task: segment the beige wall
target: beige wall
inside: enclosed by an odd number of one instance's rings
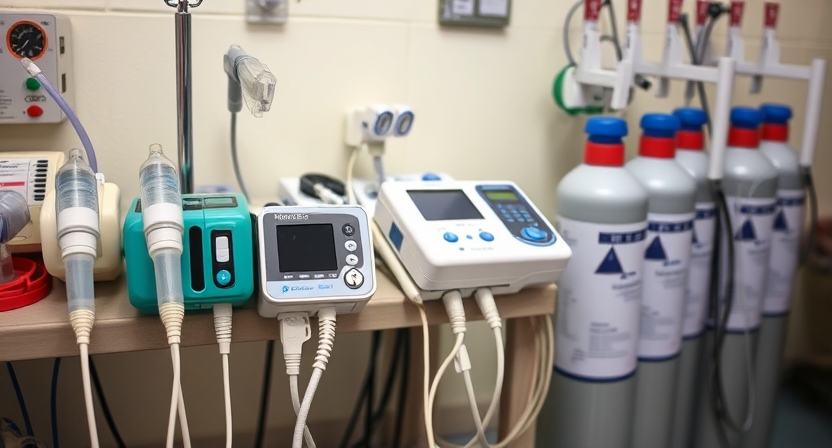
[[[279,178],[313,170],[343,176],[348,153],[342,144],[342,121],[346,108],[373,102],[404,102],[418,113],[412,135],[389,143],[387,166],[390,173],[426,170],[445,171],[460,179],[509,179],[517,182],[550,219],[554,217],[556,183],[581,160],[584,118],[570,118],[556,108],[549,94],[553,77],[565,64],[561,35],[563,18],[571,0],[514,0],[510,26],[504,30],[442,29],[436,23],[437,0],[307,0],[292,2],[289,23],[282,27],[246,25],[242,16],[243,0],[207,0],[194,14],[195,171],[197,184],[234,182],[228,152],[228,115],[225,104],[226,81],[220,58],[230,44],[238,44],[270,66],[278,79],[274,107],[260,120],[243,113],[239,123],[241,162],[254,197],[274,194]],[[172,156],[176,140],[173,25],[172,11],[159,0],[4,0],[4,6],[44,8],[68,14],[72,20],[75,70],[76,108],[96,145],[101,169],[123,189],[125,201],[138,193],[137,171],[151,143],[160,142]],[[169,394],[169,358],[165,351],[99,356],[99,365],[111,403],[129,444],[156,443],[162,438]],[[806,0],[784,4],[780,25],[784,62],[805,64],[813,57],[832,59],[832,34],[825,22],[832,13],[832,0]],[[215,347],[184,350],[185,390],[195,436],[214,436],[223,434],[219,361]],[[312,414],[312,421],[338,418],[348,414],[365,365],[368,335],[340,336]],[[232,350],[235,427],[240,434],[253,431],[261,373],[263,344],[241,344]],[[0,126],[0,150],[68,149],[78,145],[73,129],[66,123],[57,126]],[[61,429],[66,446],[81,446],[85,438],[77,359],[67,360],[61,382]],[[48,435],[48,391],[50,360],[18,363],[39,435]],[[796,114],[792,142],[798,144],[806,86],[789,81],[767,81],[762,96],[748,97],[746,80],[737,81],[736,103],[754,105],[767,100],[793,103]],[[832,212],[831,178],[820,174],[832,167],[832,127],[823,125],[832,118],[832,81],[828,83],[817,161],[822,212]],[[640,114],[650,111],[667,111],[681,104],[681,83],[675,83],[669,99],[655,99],[651,93],[639,92],[625,115],[635,135]],[[644,0],[645,52],[650,58],[660,56],[665,1]],[[271,424],[274,428],[292,422],[280,356],[276,357]],[[493,367],[490,338],[485,330],[480,347],[471,347],[479,364],[481,398],[488,399]],[[750,57],[755,56],[761,33],[761,1],[748,1],[745,32]],[[449,406],[464,403],[458,387],[446,390],[442,400]],[[0,400],[0,414],[18,417],[13,399]],[[0,380],[3,397],[12,397],[5,373]],[[371,172],[366,154],[358,163],[359,173]],[[580,20],[574,21],[573,45],[578,45]],[[635,154],[636,135],[629,137],[629,154]],[[716,41],[725,35],[725,20],[717,28]],[[624,1],[615,3],[623,26]],[[103,419],[99,418],[102,437],[107,438]]]

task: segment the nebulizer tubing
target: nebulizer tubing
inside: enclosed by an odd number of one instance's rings
[[[166,447],[172,448],[174,438],[175,422],[178,408],[185,447],[190,446],[187,422],[180,382],[181,376],[181,362],[179,350],[181,339],[181,328],[184,315],[184,296],[183,292],[180,259],[183,250],[182,235],[184,229],[178,176],[174,164],[164,156],[161,145],[155,144],[150,146],[149,157],[140,169],[141,198],[143,226],[149,254],[154,265],[157,295],[160,316],[165,328],[167,337],[171,350],[173,369],[173,382],[166,440]]]
[[[30,221],[30,216],[28,204],[25,198],[17,192],[9,190],[0,191],[0,284],[8,282],[14,279],[14,271],[11,256],[5,248],[5,244],[20,232]]]
[[[30,74],[30,75],[38,80],[50,96],[65,114],[77,133],[86,152],[87,159],[90,166],[94,172],[98,172],[98,168],[96,156],[90,139],[86,131],[78,118],[72,109],[62,96],[41,71],[41,70],[34,62],[27,58],[23,58],[21,62],[24,67]]]

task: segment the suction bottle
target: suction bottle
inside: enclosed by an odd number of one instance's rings
[[[567,448],[628,448],[632,424],[632,412],[635,389],[636,357],[641,309],[642,260],[647,223],[647,193],[624,167],[624,147],[622,139],[627,133],[626,121],[616,118],[598,117],[587,120],[586,131],[589,135],[585,148],[584,162],[565,176],[558,186],[557,196],[559,232],[573,250],[573,255],[559,282],[559,295],[556,323],[556,359],[550,396],[539,418],[537,446]]]
[[[778,173],[777,205],[771,241],[771,251],[763,298],[762,322],[759,333],[755,374],[755,397],[754,420],[749,432],[743,435],[743,448],[751,448],[769,446],[779,381],[780,362],[785,342],[787,321],[795,274],[797,269],[805,199],[797,152],[789,145],[789,122],[793,113],[787,105],[765,104],[760,109],[763,121],[760,151],[772,162]]]
[[[675,135],[680,127],[679,119],[669,114],[646,114],[641,121],[643,132],[640,142],[639,156],[629,162],[626,167],[647,191],[649,196],[647,246],[643,256],[644,269],[642,295],[642,309],[638,353],[638,369],[632,438],[630,446],[642,448],[665,448],[670,446],[674,406],[679,369],[686,290],[691,256],[697,184],[684,168],[675,161]]]
[[[672,442],[670,446],[674,448],[688,448],[692,437],[694,410],[697,394],[706,390],[701,368],[703,336],[708,308],[709,290],[715,226],[716,208],[707,176],[709,157],[704,150],[703,126],[707,123],[707,116],[703,110],[695,108],[678,108],[673,113],[680,121],[681,128],[676,134],[676,160],[696,181],[696,201],[690,265],[686,290],[684,314],[682,329],[682,348],[679,361],[679,373],[673,419]]]
[[[720,236],[719,253],[722,268],[719,273],[720,295],[719,319],[710,323],[715,331],[708,331],[705,340],[708,372],[719,371],[719,388],[723,391],[717,402],[715,394],[714,375],[709,373],[707,393],[701,393],[694,434],[695,448],[709,448],[720,446],[721,432],[731,448],[740,446],[741,433],[750,427],[749,391],[754,385],[752,374],[758,336],[775,217],[778,182],[777,169],[759,149],[761,115],[755,108],[737,107],[732,110],[725,164],[725,173],[722,185],[725,193],[731,226],[722,226],[724,230],[731,229]],[[729,290],[728,251],[729,243],[733,243],[734,261]],[[719,357],[715,351],[715,344],[721,347]],[[724,313],[729,305],[727,320]]]

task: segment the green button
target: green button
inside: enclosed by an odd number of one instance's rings
[[[35,91],[41,88],[41,84],[40,83],[37,79],[33,78],[28,78],[25,83],[25,87],[29,90],[31,91]]]

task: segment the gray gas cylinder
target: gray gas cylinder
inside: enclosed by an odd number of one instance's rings
[[[639,360],[631,446],[642,448],[667,448],[670,444],[681,347],[685,297],[692,245],[697,184],[685,169],[675,161],[675,135],[680,127],[679,119],[669,114],[646,114],[641,119],[642,134],[638,156],[625,166],[647,190],[649,197],[647,247],[644,254],[642,309],[638,355]]]
[[[573,255],[559,282],[559,297],[556,316],[556,358],[550,394],[538,420],[537,446],[549,448],[628,448],[631,431],[641,299],[641,272],[647,222],[647,193],[624,167],[624,148],[622,139],[627,133],[626,122],[617,118],[598,117],[589,119],[585,129],[589,135],[585,150],[584,163],[567,174],[557,187],[559,232],[573,250]]]
[[[763,121],[760,150],[773,164],[778,172],[777,209],[774,224],[768,272],[763,302],[763,316],[759,337],[755,367],[755,404],[753,424],[749,432],[743,435],[742,447],[746,448],[767,447],[770,441],[774,418],[779,381],[780,365],[786,335],[787,321],[795,274],[797,269],[805,199],[797,152],[788,143],[788,123],[792,116],[792,111],[787,105],[765,104],[760,109]]]
[[[755,355],[762,313],[763,293],[766,280],[776,207],[776,196],[778,185],[777,171],[765,155],[759,151],[759,126],[762,116],[755,108],[737,107],[732,110],[725,164],[725,176],[722,183],[726,198],[732,227],[730,233],[723,231],[723,241],[732,241],[735,252],[733,302],[726,329],[724,344],[720,358],[722,387],[725,392],[725,405],[737,425],[743,425],[748,413],[748,392]],[[717,419],[712,394],[703,393],[698,407],[694,446],[698,448],[711,448],[720,446],[716,425],[721,425],[725,432],[728,444],[732,448],[740,446],[741,432]],[[710,331],[706,338],[706,353],[709,372],[714,358],[713,343],[714,332]],[[720,275],[721,290],[724,297],[727,276],[724,269]],[[727,259],[727,244],[721,244],[719,255],[723,261]]]
[[[707,116],[702,109],[692,108],[679,108],[674,111],[674,115],[680,120],[681,128],[676,135],[676,160],[694,179],[697,184],[693,244],[686,292],[682,347],[679,362],[679,372],[672,429],[671,448],[688,448],[692,440],[693,421],[697,395],[707,391],[701,366],[703,336],[708,308],[709,290],[715,226],[715,205],[707,175],[709,157],[705,150],[703,127],[707,121]]]

